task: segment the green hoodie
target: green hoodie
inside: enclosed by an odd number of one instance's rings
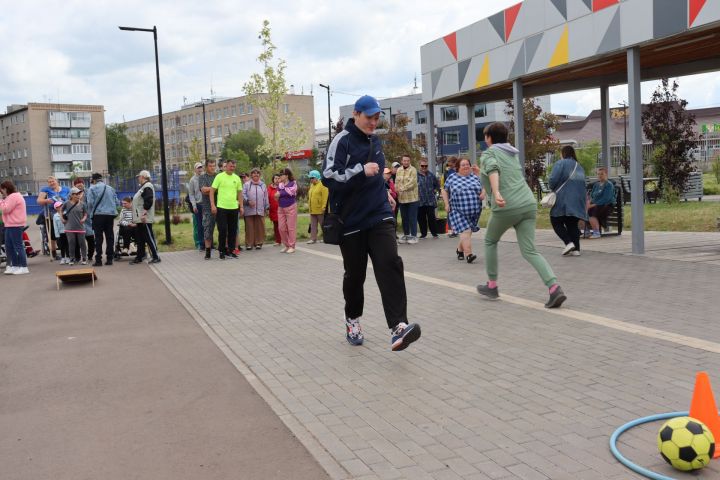
[[[537,210],[537,202],[524,177],[518,158],[518,150],[509,144],[504,144],[496,144],[484,151],[481,157],[481,180],[493,214],[502,214],[506,212],[515,213],[520,209]],[[489,177],[491,172],[499,172],[499,191],[505,201],[505,206],[501,208],[496,205],[493,198]]]

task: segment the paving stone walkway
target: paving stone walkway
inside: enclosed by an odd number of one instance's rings
[[[393,353],[372,271],[368,272],[364,318],[365,346],[352,348],[344,339],[341,284],[342,270],[338,248],[321,244],[302,246],[291,256],[267,245],[262,251],[242,252],[240,260],[204,261],[200,252],[164,254],[162,263],[152,268],[211,333],[212,338],[334,479],[642,479],[618,463],[609,452],[608,439],[616,427],[642,416],[688,409],[696,371],[708,370],[720,399],[720,327],[718,323],[720,267],[711,263],[688,262],[586,250],[581,257],[560,257],[560,248],[547,237],[540,249],[550,262],[570,299],[559,312],[541,308],[548,292],[520,255],[511,237],[500,245],[500,291],[505,301],[485,302],[474,291],[474,286],[485,279],[480,235],[473,243],[479,258],[472,266],[454,259],[455,241],[443,238],[400,247],[406,271],[410,319],[423,325],[423,337],[404,352]],[[632,430],[622,437],[621,450],[634,462],[667,475],[675,476],[656,451],[657,423]],[[694,478],[719,478],[720,466],[713,464]]]

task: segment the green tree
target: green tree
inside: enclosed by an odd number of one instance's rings
[[[677,96],[678,83],[674,81],[670,87],[668,79],[662,79],[661,83],[653,93],[651,101],[642,113],[643,130],[646,138],[653,143],[654,149],[651,159],[655,174],[660,178],[660,188],[664,199],[668,202],[679,199],[679,195],[683,192],[688,177],[693,168],[691,162],[693,158],[693,150],[697,145],[695,130],[695,116],[686,110],[687,102]]]
[[[158,137],[150,133],[138,132],[134,132],[129,135],[129,168],[134,171],[144,169],[150,169],[158,160],[160,152],[160,143]]]
[[[547,154],[558,150],[559,142],[554,138],[553,134],[559,123],[558,117],[548,112],[544,112],[534,98],[524,98],[524,134],[525,156],[524,162],[526,182],[536,192],[539,188],[538,179],[544,175],[546,163],[545,159]],[[512,100],[506,100],[506,113],[510,119],[510,128],[509,143],[516,145],[514,129],[514,106]]]
[[[111,174],[131,168],[129,161],[130,153],[130,143],[126,133],[128,127],[123,124],[114,123],[106,126],[106,139],[107,151],[108,169]]]
[[[406,115],[397,115],[394,119],[392,127],[385,119],[377,126],[385,131],[377,133],[382,142],[384,155],[388,164],[400,160],[401,155],[410,155],[412,163],[416,164],[421,156],[420,151],[412,145],[408,135],[407,126],[410,120]]]
[[[264,144],[265,140],[258,130],[245,130],[239,131],[226,137],[222,152],[222,158],[229,158],[229,151],[242,151],[246,153],[249,159],[249,164],[255,167],[262,167],[269,162],[269,158],[264,154],[258,152],[258,147]]]
[[[223,158],[226,160],[230,159],[235,160],[236,164],[236,173],[247,173],[251,170],[252,166],[248,154],[244,151],[240,149],[235,150],[233,149],[224,149]]]
[[[587,144],[579,146],[576,150],[576,154],[578,161],[583,168],[587,176],[594,176],[597,165],[597,160],[602,148],[599,141],[594,141]],[[558,159],[560,156],[558,152]]]
[[[264,20],[260,35],[263,51],[257,58],[263,68],[262,74],[256,73],[252,74],[249,81],[243,85],[243,92],[249,97],[249,101],[258,111],[269,131],[265,142],[256,148],[258,153],[270,158],[275,166],[278,156],[283,157],[287,151],[299,150],[309,139],[307,131],[301,119],[292,112],[285,111],[283,103],[287,90],[285,78],[286,62],[282,58],[274,62],[274,54],[277,47],[272,42],[270,29],[268,20]]]

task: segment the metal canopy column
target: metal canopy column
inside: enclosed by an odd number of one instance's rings
[[[466,104],[467,116],[468,137],[469,153],[469,158],[472,165],[476,164],[477,156],[476,145],[477,141],[476,136],[476,128],[474,114],[474,104]]]
[[[436,141],[435,136],[434,105],[431,103],[426,104],[426,118],[427,124],[426,139],[426,143],[428,162],[429,171],[436,173],[436,166],[437,162],[436,157]]]
[[[515,128],[515,146],[519,151],[519,160],[522,170],[524,176],[525,174],[525,156],[524,133],[524,117],[523,112],[524,108],[523,93],[523,86],[521,80],[518,79],[513,81],[514,120]]]
[[[634,47],[627,50],[628,89],[629,99],[629,146],[631,155],[630,162],[631,183],[632,247],[633,254],[643,254],[645,250],[644,243],[644,196],[643,173],[641,105],[640,51],[638,47]]]
[[[602,163],[608,171],[610,175],[611,158],[610,157],[610,134],[609,129],[610,121],[609,98],[609,88],[607,85],[603,85],[600,90],[601,102],[601,145]],[[587,176],[591,174],[591,172],[586,172]]]

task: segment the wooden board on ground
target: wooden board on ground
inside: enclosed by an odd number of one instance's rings
[[[64,270],[56,272],[56,279],[57,289],[59,290],[61,281],[71,283],[88,282],[92,282],[93,289],[95,281],[97,278],[94,268],[82,268],[80,269]]]

